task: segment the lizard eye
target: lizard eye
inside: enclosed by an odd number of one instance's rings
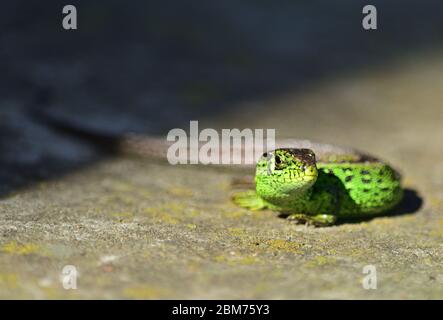
[[[286,166],[285,162],[277,155],[275,155],[275,170],[280,170],[285,168]]]

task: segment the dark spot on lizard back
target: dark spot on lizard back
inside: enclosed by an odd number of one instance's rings
[[[353,178],[353,176],[346,176],[345,179],[346,182],[350,182]]]
[[[359,172],[363,175],[367,175],[371,173],[367,170],[361,170],[361,172]]]
[[[371,182],[371,179],[365,179],[363,178],[361,179],[362,183],[367,184]]]

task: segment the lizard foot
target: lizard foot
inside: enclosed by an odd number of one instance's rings
[[[234,193],[232,197],[232,201],[237,205],[241,207],[249,209],[255,211],[265,209],[266,206],[263,200],[257,195],[255,191],[249,190],[251,191],[243,191]]]
[[[335,215],[322,214],[316,215],[310,216],[312,215],[302,214],[291,214],[286,218],[290,220],[294,220],[298,223],[306,223],[310,225],[319,226],[328,226],[333,225],[336,221],[337,219]]]

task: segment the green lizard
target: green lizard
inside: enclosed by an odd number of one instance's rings
[[[332,153],[317,162],[313,151],[309,149],[301,149],[281,148],[264,154],[257,163],[255,176],[256,190],[236,193],[233,197],[233,201],[240,206],[254,210],[258,210],[267,208],[288,214],[288,218],[321,226],[334,224],[338,218],[362,217],[380,214],[385,212],[394,207],[401,200],[403,193],[400,182],[400,175],[388,165],[373,158],[355,153],[351,155],[340,155]]]
[[[385,213],[397,205],[403,197],[400,174],[388,165],[376,158],[353,149],[322,143],[316,143],[308,140],[288,139],[278,139],[275,144],[277,149],[264,153],[256,164],[255,183],[256,191],[245,191],[236,193],[232,198],[237,205],[253,210],[270,209],[287,214],[289,219],[305,222],[319,226],[333,225],[338,218],[359,218],[378,215]],[[151,138],[136,136],[128,136],[120,141],[120,148],[125,151],[152,157],[164,157],[170,144],[157,138]],[[241,149],[244,162],[254,155],[253,146],[244,145]]]
[[[338,218],[357,218],[385,213],[402,200],[403,193],[399,174],[387,164],[353,149],[322,143],[315,143],[308,140],[288,139],[276,141],[275,150],[269,150],[257,161],[255,178],[256,190],[239,192],[233,196],[233,201],[238,205],[252,210],[269,209],[285,213],[292,219],[317,225],[330,225],[335,223]],[[85,136],[100,143],[110,144],[113,152],[133,154],[151,158],[165,159],[172,143],[161,137],[128,134],[123,136],[111,137],[51,117],[40,115],[40,120],[66,133]],[[249,167],[254,157],[254,146],[244,145],[240,149],[243,159],[243,167]],[[220,150],[221,155],[234,150]],[[199,150],[201,142],[197,147]]]

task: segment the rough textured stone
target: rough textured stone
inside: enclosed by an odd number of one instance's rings
[[[317,228],[295,225],[270,212],[253,212],[235,207],[229,200],[232,180],[239,172],[193,166],[173,166],[131,158],[107,159],[57,179],[41,182],[32,187],[9,194],[1,200],[0,215],[0,269],[1,297],[34,298],[364,298],[441,298],[443,294],[442,262],[443,254],[443,197],[441,186],[443,167],[438,154],[439,137],[443,134],[439,116],[435,112],[440,109],[442,77],[438,72],[443,64],[441,59],[424,64],[414,59],[393,70],[380,70],[361,74],[281,99],[262,102],[273,109],[273,120],[265,117],[248,120],[251,126],[267,126],[277,120],[281,132],[310,137],[362,147],[391,161],[403,172],[406,186],[417,191],[424,201],[420,210],[412,213],[325,228]],[[80,273],[77,290],[65,291],[59,280],[62,267],[68,264],[76,265]],[[377,266],[378,290],[362,289],[362,268],[369,264]],[[233,115],[232,123],[243,123],[243,119]],[[297,113],[290,113],[293,105],[298,105]],[[347,114],[346,123],[340,117]]]
[[[385,7],[384,16],[391,16],[383,33],[369,35],[348,27],[361,22],[350,19],[356,6],[343,11],[291,3],[271,8],[259,1],[241,5],[234,1],[208,8],[203,2],[197,7],[179,6],[171,17],[169,9],[157,10],[122,10],[114,0],[110,10],[84,2],[82,26],[90,27],[69,38],[52,27],[59,26],[59,5],[47,12],[37,5],[18,12],[20,17],[28,17],[22,29],[7,9],[17,9],[26,2],[8,3],[1,14],[11,32],[1,39],[2,74],[9,78],[0,88],[0,298],[134,298],[139,299],[186,298],[337,298],[380,299],[443,298],[443,164],[441,157],[443,82],[443,52],[428,46],[441,29],[440,10],[407,10],[409,5]],[[356,147],[386,159],[402,172],[409,197],[395,215],[323,228],[296,225],[269,211],[253,212],[235,207],[230,201],[233,179],[244,173],[234,170],[196,166],[175,166],[139,158],[105,156],[92,144],[49,129],[30,116],[28,104],[36,100],[54,114],[100,132],[118,132],[149,127],[153,119],[146,119],[161,101],[163,111],[156,129],[168,128],[193,114],[198,116],[202,128],[276,128],[278,137],[297,137]],[[78,290],[64,290],[60,278],[65,265],[76,265],[79,273]],[[375,265],[378,273],[378,290],[364,290],[361,284],[365,265]],[[412,33],[394,27],[409,20]],[[299,20],[284,12],[302,12]],[[49,91],[51,103],[39,96]],[[122,28],[106,29],[111,21]],[[414,53],[403,54],[412,42]],[[49,17],[41,22],[33,12]],[[200,23],[209,23],[213,28],[201,28]],[[318,12],[328,26],[319,22]],[[47,37],[38,36],[50,29]],[[139,29],[136,37],[127,36]],[[144,19],[145,11],[153,19]]]

